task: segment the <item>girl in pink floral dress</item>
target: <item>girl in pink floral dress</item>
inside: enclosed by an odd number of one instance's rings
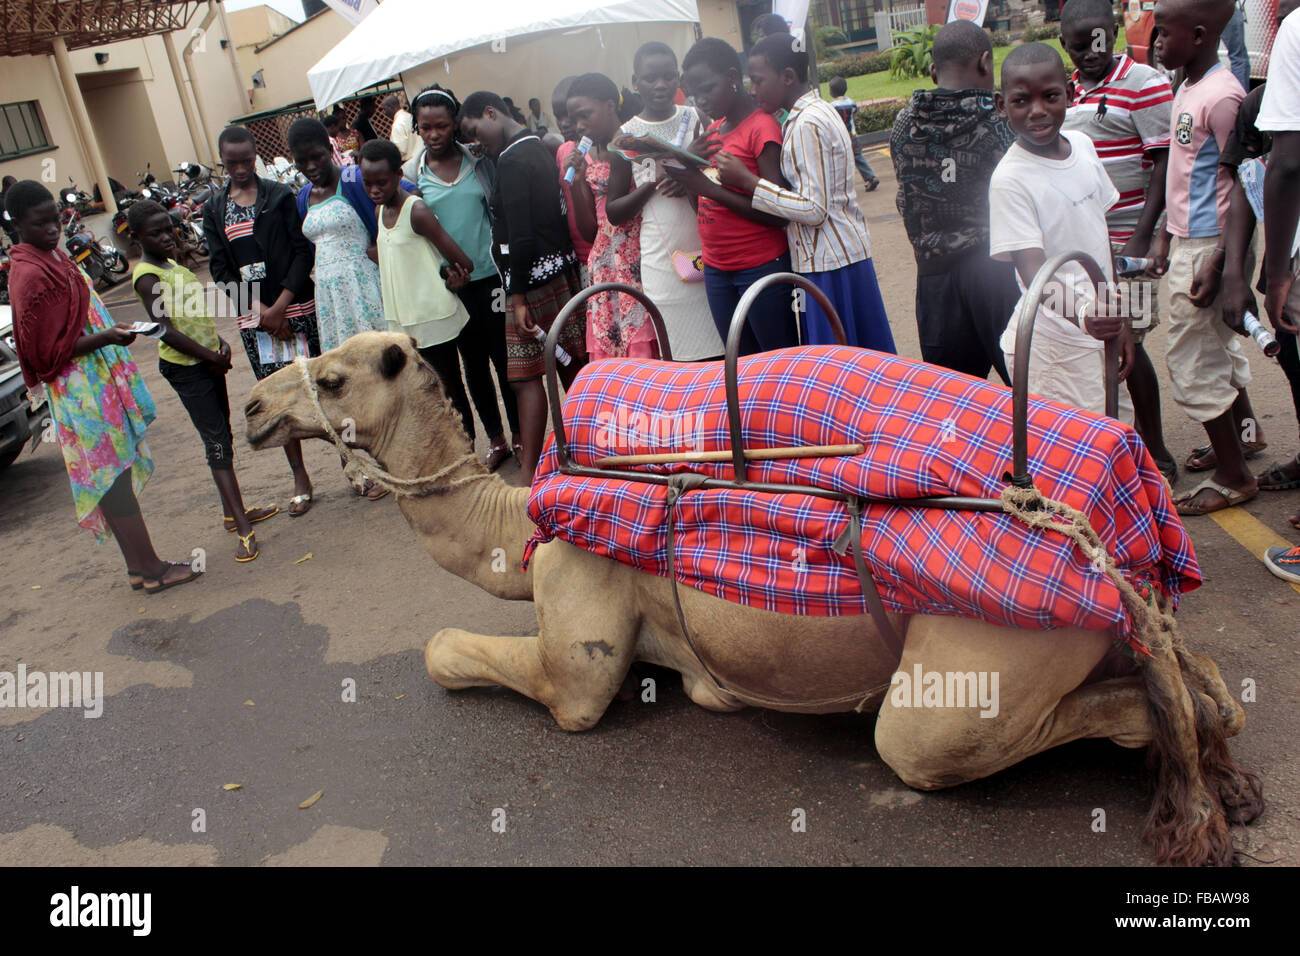
[[[575,170],[572,192],[577,223],[582,234],[594,243],[587,263],[592,283],[617,282],[641,288],[640,263],[640,216],[622,225],[614,225],[607,219],[605,203],[613,163],[631,167],[626,158],[608,149],[608,142],[617,135],[624,118],[619,115],[620,95],[614,82],[602,74],[590,73],[578,77],[570,87],[567,102],[568,113],[580,134],[594,141],[586,159],[575,149],[564,166]],[[642,303],[628,295],[602,294],[587,301],[587,348],[591,360],[618,357],[659,357],[654,328]]]

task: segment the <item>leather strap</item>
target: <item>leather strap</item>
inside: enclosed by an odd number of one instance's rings
[[[903,641],[886,614],[874,578],[866,564],[861,543],[861,523],[862,505],[859,497],[849,497],[845,503],[850,516],[848,525],[831,548],[842,557],[848,547],[852,548],[855,566],[863,594],[876,627],[896,658],[901,658]]]
[[[857,702],[855,710],[860,712],[869,700],[891,686],[890,681],[862,692],[810,701],[797,701],[772,698],[724,685],[708,667],[693,640],[685,619],[680,597],[675,565],[675,506],[685,492],[700,487],[707,479],[706,475],[688,472],[672,475],[667,485],[667,569],[671,584],[674,606],[680,630],[700,666],[719,692],[739,699],[746,703],[777,709],[784,707],[819,707]],[[870,583],[867,599],[878,628],[883,626],[882,633],[893,648],[896,643],[901,655],[901,642],[884,613],[873,580],[862,559],[858,556],[860,580],[865,572],[865,580]],[[860,555],[860,547],[855,546],[855,555]],[[860,527],[856,545],[860,545]]]

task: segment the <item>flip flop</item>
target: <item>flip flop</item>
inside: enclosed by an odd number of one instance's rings
[[[1294,461],[1283,464],[1275,461],[1265,472],[1255,476],[1261,490],[1278,491],[1300,488],[1300,477],[1288,478],[1283,469],[1292,464],[1300,465],[1300,454]]]
[[[262,508],[245,509],[245,518],[252,524],[258,523],[278,514],[280,509],[276,505]],[[223,525],[226,531],[232,533],[237,532],[237,527],[233,518],[228,516],[223,516]]]
[[[1263,556],[1264,563],[1268,570],[1276,576],[1290,582],[1300,584],[1300,546],[1291,548],[1283,546],[1276,546],[1268,549]]]
[[[1184,466],[1188,472],[1199,472],[1211,470],[1217,467],[1217,458],[1211,445],[1196,447],[1185,461]],[[1268,447],[1267,442],[1243,442],[1244,457],[1249,460],[1255,458]]]
[[[164,561],[161,571],[155,576],[141,574],[142,580],[142,589],[148,594],[152,594],[183,584],[191,582],[201,576],[202,572],[193,570],[188,562],[174,562]],[[163,579],[170,567],[180,567],[191,568],[188,576],[165,583]],[[150,588],[149,583],[153,582],[156,586]]]
[[[242,558],[237,551],[235,559],[237,563],[244,563],[253,561],[258,557],[260,550],[256,541],[255,532],[251,531],[248,535],[238,535],[238,540],[244,552],[244,556]]]
[[[1247,493],[1226,487],[1210,478],[1206,478],[1192,490],[1176,499],[1174,503],[1178,514],[1184,516],[1196,516],[1208,514],[1239,505],[1251,500],[1257,496],[1258,491]],[[1214,491],[1222,497],[1225,503],[1218,506],[1205,508],[1191,505],[1190,502],[1197,494],[1206,489]]]
[[[290,500],[289,507],[289,513],[290,517],[299,517],[305,514],[311,509],[313,498],[312,493],[306,493],[293,496]]]

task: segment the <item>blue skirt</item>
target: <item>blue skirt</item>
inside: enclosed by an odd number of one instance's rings
[[[838,269],[805,273],[806,277],[824,292],[834,307],[844,327],[846,344],[896,354],[896,349],[871,258],[867,258]],[[805,295],[806,311],[804,315],[803,342],[811,345],[836,344],[829,320],[811,295]]]

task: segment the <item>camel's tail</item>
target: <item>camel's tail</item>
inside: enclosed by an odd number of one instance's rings
[[[1152,844],[1159,862],[1180,865],[1231,865],[1235,859],[1228,823],[1248,823],[1263,811],[1264,803],[1258,778],[1240,767],[1229,754],[1225,738],[1241,729],[1245,717],[1239,705],[1233,700],[1212,661],[1185,649],[1170,616],[1151,614],[1147,621],[1158,634],[1144,634],[1151,652],[1143,670],[1153,733],[1148,756],[1157,778],[1153,804],[1147,819],[1143,838]]]

